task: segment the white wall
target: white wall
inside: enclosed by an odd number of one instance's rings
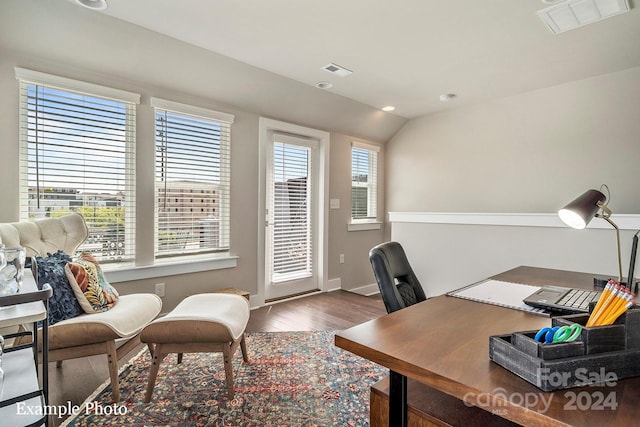
[[[412,120],[387,144],[387,208],[389,212],[553,213],[584,191],[607,183],[611,191],[610,208],[617,214],[640,214],[639,168],[640,158],[640,67],[625,71],[597,77]],[[404,223],[391,225],[391,238],[404,244],[428,294],[437,294],[519,265],[529,265],[590,272],[617,276],[614,229],[583,230],[579,231],[560,228]],[[623,275],[627,275],[631,236],[640,225],[636,218],[622,234]]]
[[[612,194],[610,206],[617,213],[640,213],[640,199],[638,167],[640,156],[640,67],[576,82],[411,120],[387,145],[387,205],[389,211],[462,212],[554,212],[573,198],[589,188],[597,188],[603,183],[608,184]]]
[[[592,273],[608,275],[617,280],[618,274],[615,231],[611,228],[577,230],[561,227],[444,224],[420,223],[399,221],[392,224],[392,238],[402,243],[413,269],[429,297],[438,295],[521,265]],[[627,277],[632,231],[621,230],[623,277]],[[632,221],[640,228],[640,216],[635,216]]]
[[[340,200],[340,209],[329,209],[330,226],[329,231],[329,277],[341,277],[343,288],[351,290],[356,289],[360,292],[370,293],[371,289],[378,290],[368,257],[369,249],[384,241],[384,227],[378,230],[348,231],[347,227],[351,219],[351,144],[354,139],[343,135],[332,134],[331,161],[333,173],[331,179],[330,192],[331,198]],[[384,146],[376,144],[381,146],[381,150],[378,155],[378,181],[379,185],[378,200],[378,210],[380,219],[384,220],[385,213],[384,194],[384,183],[385,157]],[[345,264],[339,264],[339,254],[345,254]]]

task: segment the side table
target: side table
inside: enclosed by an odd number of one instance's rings
[[[209,291],[206,293],[225,293],[238,295],[242,296],[248,300],[249,302],[250,298],[250,293],[246,291],[234,288],[228,287],[230,288],[225,288],[217,290]]]
[[[5,338],[14,338],[22,336],[31,336],[31,343],[15,345],[6,349],[3,359],[4,381],[4,388],[0,402],[0,424],[9,426],[25,426],[48,425],[48,417],[41,408],[48,404],[48,300],[54,293],[49,285],[45,284],[42,290],[38,290],[31,271],[25,270],[22,289],[18,294],[0,297],[0,327],[7,327],[33,323],[33,330],[5,335]],[[38,377],[38,355],[37,330],[39,320],[42,324],[42,387],[40,387]],[[21,413],[20,407],[24,409]]]

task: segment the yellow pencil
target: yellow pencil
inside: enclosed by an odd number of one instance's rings
[[[603,303],[611,292],[615,284],[614,280],[609,280],[605,286],[603,292],[597,302],[596,305],[593,310],[592,313],[596,312],[602,305]]]
[[[620,284],[615,284],[613,289],[608,295],[602,305],[598,311],[594,311],[590,317],[586,325],[588,327],[597,325],[600,318],[605,313],[609,311],[609,306],[615,297],[618,293],[620,289]]]
[[[617,296],[613,303],[609,313],[613,313],[618,311],[618,309],[624,306],[629,302],[630,298],[630,292],[627,287],[622,287],[620,292]],[[601,320],[607,319],[606,317],[602,315]]]
[[[626,298],[629,293],[628,289],[624,286],[620,286],[618,292],[615,296],[611,301],[606,311],[603,312],[598,319],[594,324],[594,326],[598,326],[607,325],[606,321],[617,313],[620,308],[625,306],[629,302]]]
[[[625,304],[621,306],[613,313],[600,324],[603,325],[611,325],[616,321],[618,317],[625,313],[628,309],[634,305],[633,296],[632,294],[629,294]]]

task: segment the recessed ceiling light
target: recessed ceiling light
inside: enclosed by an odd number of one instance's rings
[[[394,106],[384,106],[386,107],[382,107],[382,111],[388,112],[396,110]]]
[[[443,94],[439,96],[439,100],[443,102],[447,102],[451,100],[457,96],[454,94]]]
[[[317,83],[314,86],[320,89],[329,89],[333,86],[332,83],[325,81],[321,81]]]
[[[106,0],[75,0],[76,3],[90,9],[97,10],[102,10],[107,9],[108,5]]]

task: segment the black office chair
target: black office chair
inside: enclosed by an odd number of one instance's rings
[[[399,243],[391,241],[376,246],[370,250],[369,257],[387,312],[390,313],[420,302],[426,300],[426,296],[422,287],[414,273],[408,261],[405,253],[402,247]]]

